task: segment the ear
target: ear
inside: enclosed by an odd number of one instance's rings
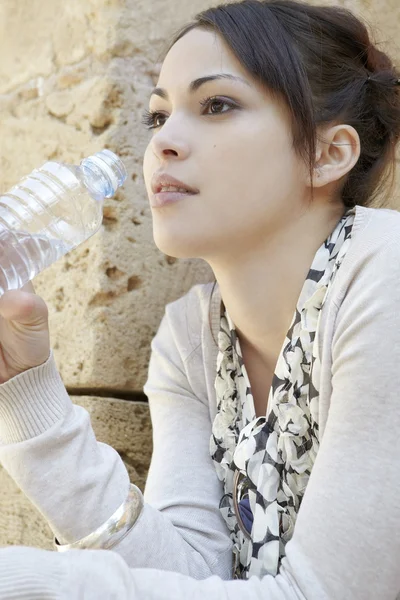
[[[319,188],[331,183],[338,181],[348,173],[358,161],[360,154],[360,142],[358,133],[352,126],[344,124],[332,126],[323,129],[319,129],[317,133],[316,156],[316,162],[313,177],[313,184],[315,188]]]

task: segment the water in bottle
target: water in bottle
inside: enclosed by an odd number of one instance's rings
[[[60,258],[75,248],[98,231],[102,223],[104,198],[112,197],[118,188],[123,185],[127,175],[123,162],[110,150],[104,150],[82,160],[79,166],[50,161],[24,178],[8,192],[0,197],[0,296],[6,291],[19,288]]]

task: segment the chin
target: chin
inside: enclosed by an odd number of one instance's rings
[[[172,233],[164,230],[162,231],[155,231],[153,228],[153,236],[155,244],[160,251],[169,256],[176,258],[188,259],[191,258],[201,258],[204,253],[204,240],[195,239],[195,237],[188,232],[180,231]]]
[[[154,240],[157,247],[161,252],[168,256],[181,259],[198,258],[198,257],[194,251],[190,246],[183,244],[179,244],[179,240],[160,240],[155,238]]]

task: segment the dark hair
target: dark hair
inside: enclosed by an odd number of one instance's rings
[[[390,182],[384,204],[393,192],[396,158],[395,151],[400,135],[400,102],[398,82],[399,76],[388,55],[377,49],[371,40],[366,25],[347,9],[337,6],[314,6],[297,0],[244,0],[237,3],[223,4],[201,12],[175,35],[168,49],[193,28],[210,30],[220,34],[244,67],[274,95],[285,100],[291,115],[294,148],[309,166],[311,177],[314,169],[317,126],[341,121],[354,127],[359,136],[361,148],[359,160],[346,176],[339,189],[344,206],[371,205]]]

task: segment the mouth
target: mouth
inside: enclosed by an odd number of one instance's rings
[[[195,193],[199,192],[199,190],[191,186],[167,173],[157,172],[153,174],[151,184],[151,188],[153,193],[155,194],[167,192],[191,193]]]
[[[179,201],[198,194],[199,190],[191,186],[167,173],[157,172],[153,175],[151,186],[153,194],[150,200],[151,206],[155,208],[164,206],[175,203]]]
[[[152,208],[157,208],[176,203],[183,200],[188,198],[188,197],[197,195],[199,192],[192,192],[185,190],[182,188],[176,189],[178,188],[172,189],[171,187],[167,189],[165,188],[160,191],[152,196],[150,200],[150,204]]]

